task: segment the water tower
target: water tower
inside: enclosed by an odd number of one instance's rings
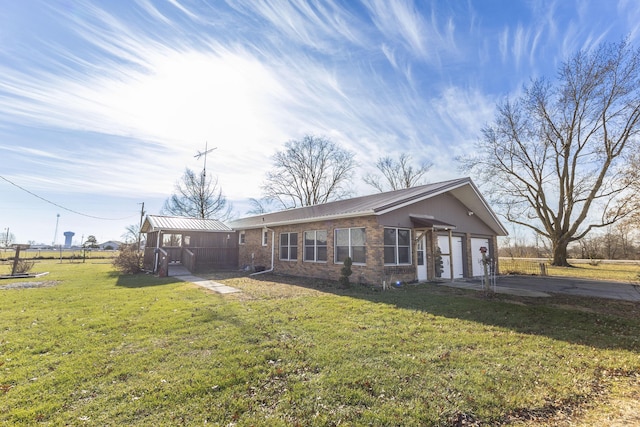
[[[62,234],[65,236],[65,242],[64,247],[66,248],[70,248],[72,244],[72,239],[75,234],[76,233],[69,231],[67,231]]]

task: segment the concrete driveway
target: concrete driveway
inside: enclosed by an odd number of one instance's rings
[[[640,286],[628,283],[595,280],[576,278],[528,276],[499,276],[496,281],[496,293],[510,293],[525,296],[535,296],[542,297],[554,293],[603,298],[640,302]],[[468,282],[454,282],[450,285],[458,287],[481,289],[481,281]]]

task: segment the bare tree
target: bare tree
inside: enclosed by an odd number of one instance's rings
[[[251,207],[246,213],[249,215],[258,215],[268,213],[274,210],[272,204],[272,200],[265,198],[255,199],[257,198],[250,198],[249,201]]]
[[[619,246],[621,259],[635,259],[635,246],[634,242],[638,231],[637,225],[635,222],[635,218],[629,217],[615,224],[612,228],[611,233],[615,235]]]
[[[166,200],[161,213],[195,218],[225,220],[231,217],[231,206],[227,204],[227,200],[218,184],[217,178],[212,178],[204,172],[197,174],[187,167],[181,180],[176,183],[175,188],[175,192]]]
[[[313,205],[343,198],[350,194],[349,183],[356,165],[353,153],[340,147],[326,137],[307,135],[299,140],[291,140],[285,143],[285,150],[276,152],[273,158],[274,169],[267,173],[266,179],[262,188],[266,199],[276,201],[285,208],[290,208]]]
[[[5,249],[12,245],[15,241],[15,237],[14,234],[9,231],[9,228],[5,228],[4,230],[0,230],[0,243],[1,241]]]
[[[423,184],[423,177],[434,164],[427,162],[422,162],[419,166],[415,167],[411,165],[411,154],[404,153],[396,160],[388,156],[379,158],[375,164],[381,175],[375,174],[368,174],[363,179],[367,184],[372,186],[381,192],[409,188]]]
[[[121,236],[126,244],[130,244],[135,246],[137,245],[139,249],[141,245],[145,243],[145,239],[141,237],[140,228],[141,230],[140,224],[131,224],[125,228],[125,233]]]
[[[579,51],[559,68],[557,84],[553,85],[545,79],[534,80],[515,101],[506,101],[498,106],[495,122],[483,129],[477,155],[462,158],[464,169],[473,171],[478,180],[490,186],[493,200],[508,220],[531,229],[551,242],[554,265],[567,265],[567,245],[586,236],[592,229],[612,224],[630,213],[630,204],[626,194],[628,183],[620,177],[624,155],[632,148],[639,129],[640,109],[640,52],[623,41],[616,44],[603,44],[591,51]]]
[[[629,217],[629,224],[636,227],[635,228],[640,229],[640,151],[637,150],[627,157],[627,168],[625,172],[625,179],[629,186],[629,194],[631,199],[632,209],[631,208],[632,213]]]

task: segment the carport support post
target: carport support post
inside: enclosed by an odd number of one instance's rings
[[[482,260],[484,271],[483,290],[487,296],[491,291],[489,279],[489,265],[490,261],[487,256],[488,249],[484,246],[479,249],[482,255]]]
[[[450,229],[448,233],[449,247],[449,259],[450,275],[452,283],[455,279],[454,274],[453,255],[453,252],[452,247],[453,249],[452,242],[452,230]]]

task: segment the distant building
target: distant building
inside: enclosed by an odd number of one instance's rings
[[[98,245],[98,249],[103,250],[118,250],[123,243],[118,241],[108,241]]]

